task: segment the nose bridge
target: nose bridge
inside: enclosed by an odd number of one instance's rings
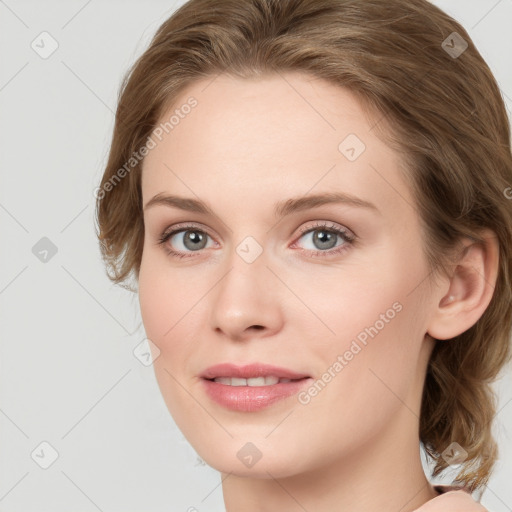
[[[261,261],[266,258],[261,258],[264,251],[263,247],[252,235],[248,235],[237,245],[235,251],[238,256],[248,267],[259,261],[259,265],[261,265]],[[243,265],[239,264],[241,265],[243,269]]]
[[[230,252],[226,257],[226,273],[219,283],[213,301],[211,320],[213,329],[219,329],[232,338],[241,338],[246,329],[252,326],[264,327],[271,330],[276,329],[279,323],[279,307],[275,293],[275,288],[270,285],[269,280],[274,277],[267,267],[268,259],[263,247],[253,236],[246,236],[242,241],[232,247]]]
[[[245,294],[251,292],[250,298],[255,299],[264,295],[261,285],[269,278],[266,274],[271,274],[266,267],[268,260],[267,255],[262,245],[252,236],[247,236],[230,250],[230,254],[226,255],[228,273],[219,285],[223,292],[235,294],[238,301],[241,303],[246,300]]]

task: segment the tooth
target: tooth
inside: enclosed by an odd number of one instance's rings
[[[275,376],[261,376],[259,377],[254,377],[246,379],[242,378],[232,377],[218,377],[213,379],[214,381],[225,385],[235,386],[267,386],[274,385],[280,383],[284,383],[291,382],[293,379],[283,378],[279,378]]]
[[[253,377],[255,378],[251,378],[247,379],[247,385],[250,386],[262,386],[266,385],[266,378],[264,377]]]

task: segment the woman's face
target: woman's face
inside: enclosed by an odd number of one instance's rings
[[[168,125],[155,130],[142,174],[145,238],[139,281],[139,298],[146,335],[160,351],[153,365],[163,397],[178,427],[203,459],[220,471],[262,477],[290,476],[366,453],[400,452],[400,445],[418,451],[418,421],[425,370],[434,342],[425,336],[434,302],[427,288],[429,272],[422,250],[422,233],[412,197],[399,174],[399,157],[378,138],[356,98],[346,90],[295,72],[254,80],[235,79],[224,75],[192,84],[161,120]],[[237,372],[237,368],[209,369],[220,364],[255,367]],[[181,201],[151,201],[156,197],[177,196]],[[211,213],[197,207],[197,201],[207,206]],[[158,240],[173,231],[177,231],[160,244]],[[281,369],[268,369],[257,365],[271,365]],[[205,379],[222,376],[221,382]]]

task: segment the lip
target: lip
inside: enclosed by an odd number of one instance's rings
[[[254,412],[265,408],[279,401],[296,394],[312,381],[311,377],[305,374],[298,373],[288,369],[260,363],[256,363],[240,367],[230,363],[224,363],[210,367],[201,374],[201,379],[206,393],[211,400],[228,409],[241,412]],[[294,379],[290,382],[266,386],[232,386],[209,380],[218,377],[231,377],[246,378],[264,376],[274,376],[285,379]]]
[[[279,378],[298,379],[309,377],[310,375],[298,373],[288,369],[262,363],[254,363],[242,366],[238,366],[231,363],[224,363],[212,366],[206,369],[200,376],[205,379],[213,379],[217,377],[233,377],[244,378],[268,376],[272,375]]]

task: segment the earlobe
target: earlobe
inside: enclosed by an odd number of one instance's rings
[[[492,232],[486,231],[482,236],[484,243],[468,240],[458,260],[455,264],[455,268],[449,279],[448,291],[446,291],[446,281],[443,290],[439,289],[440,298],[434,308],[427,331],[430,336],[439,340],[444,340],[454,338],[472,327],[481,317],[491,301],[498,273],[499,255],[499,248],[497,238]]]

